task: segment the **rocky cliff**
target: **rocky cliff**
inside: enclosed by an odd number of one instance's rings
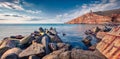
[[[72,20],[67,22],[67,24],[107,24],[116,23],[120,23],[120,9],[116,9],[116,10],[103,11],[93,12],[91,10],[91,12],[76,18]]]

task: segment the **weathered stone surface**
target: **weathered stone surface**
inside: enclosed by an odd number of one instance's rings
[[[120,39],[119,41],[120,37],[120,26],[116,27],[115,27],[109,32],[105,35],[100,43],[98,43],[97,48],[99,51],[109,59],[119,59],[120,57],[119,58],[120,54],[120,49],[119,51],[120,45]]]
[[[16,40],[12,40],[9,38],[5,38],[7,39],[3,40],[0,46],[0,48],[7,47],[14,48],[15,47],[17,43],[16,44]]]
[[[107,59],[101,54],[100,56],[100,53],[94,53],[91,51],[86,51],[78,49],[73,49],[71,53],[71,59]],[[98,56],[98,54],[99,54],[99,55]]]
[[[73,49],[70,51],[66,51],[62,49],[60,50],[58,50],[53,52],[48,55],[47,54],[44,58],[43,56],[43,59],[106,59],[101,53],[97,51],[98,52],[91,51],[87,51],[79,49]]]
[[[62,53],[61,53],[59,57],[61,59],[71,59],[71,51],[66,51]]]
[[[0,59],[19,59],[18,55],[17,55],[14,53],[10,54],[5,57]]]
[[[2,47],[4,48],[0,48],[0,59],[3,54],[4,53],[11,48],[8,47]]]
[[[24,50],[19,54],[19,57],[26,57],[32,55],[38,55],[42,57],[45,53],[44,48],[44,46],[38,43],[33,43],[33,44]]]
[[[28,59],[42,59],[34,55],[31,55],[31,57],[30,55]]]
[[[59,49],[66,48],[64,49],[69,50],[70,45],[65,43],[57,43],[58,50]]]
[[[43,57],[42,59],[59,59],[59,55],[63,52],[65,52],[65,49],[61,49],[56,51],[55,51]]]
[[[102,39],[103,39],[103,37],[108,33],[106,32],[98,32],[96,35],[97,38]]]
[[[3,54],[1,58],[2,59],[4,59],[11,55],[17,57],[15,56],[18,55],[22,50],[18,48],[13,48],[11,49],[10,49]],[[15,55],[15,54],[16,54],[16,55]]]

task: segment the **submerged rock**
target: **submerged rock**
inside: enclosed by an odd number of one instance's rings
[[[93,38],[90,36],[88,36],[81,41],[88,47],[92,46],[91,41]]]
[[[38,43],[33,43],[33,44],[21,52],[19,55],[20,58],[25,57],[27,57],[31,55],[37,55],[41,57],[44,56],[45,53],[44,46]]]

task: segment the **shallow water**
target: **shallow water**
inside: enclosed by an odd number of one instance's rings
[[[78,24],[80,25],[76,24],[0,24],[0,38],[3,39],[4,37],[8,37],[14,35],[28,35],[36,30],[38,30],[39,27],[48,28],[52,27],[56,28],[56,29],[58,33],[58,34],[63,41],[66,42],[70,43],[72,46],[84,49],[87,49],[85,45],[84,47],[84,45],[81,41],[84,36],[85,38],[85,33],[84,35],[85,30],[90,29],[97,26],[103,26],[101,25],[92,25]],[[92,44],[95,44],[95,40],[92,40]],[[62,36],[62,33],[65,33],[66,35],[67,36]]]

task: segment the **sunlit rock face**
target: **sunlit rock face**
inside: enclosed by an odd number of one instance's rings
[[[120,26],[116,27],[114,27],[110,32],[106,34],[100,43],[98,43],[97,48],[99,51],[109,59],[120,59],[120,49],[119,51],[120,47]]]
[[[80,24],[82,23],[85,24],[83,23],[88,24],[102,24],[115,23],[120,23],[120,13],[119,8],[118,10],[110,11],[96,12],[91,12],[76,18],[72,20],[67,22],[67,24]]]

